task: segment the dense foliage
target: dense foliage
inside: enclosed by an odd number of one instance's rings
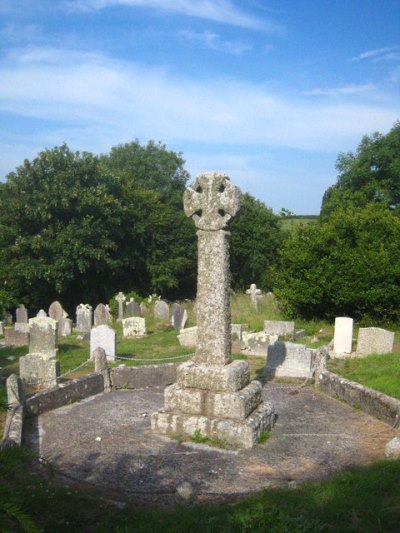
[[[326,219],[335,209],[353,206],[361,207],[370,202],[381,203],[387,207],[395,210],[400,208],[400,122],[397,122],[386,136],[376,132],[371,136],[364,136],[355,154],[351,152],[339,154],[336,166],[339,174],[337,183],[326,191],[322,201],[321,216]]]
[[[355,207],[334,211],[329,219],[301,228],[286,241],[281,250],[281,269],[276,285],[276,294],[290,314],[302,316],[306,318],[322,317],[330,319],[336,316],[348,315],[355,318],[370,317],[376,320],[390,319],[395,320],[400,319],[400,218],[380,203],[371,203],[363,207]]]

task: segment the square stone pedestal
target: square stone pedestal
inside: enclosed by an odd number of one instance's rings
[[[269,431],[273,425],[275,417],[272,403],[262,401],[262,384],[257,381],[249,382],[249,372],[248,363],[244,361],[236,361],[224,366],[197,364],[191,361],[178,366],[177,382],[165,389],[164,411],[151,414],[151,426],[153,431],[170,436],[193,437],[197,431],[204,437],[221,442],[236,448],[250,448],[258,443],[262,431]]]

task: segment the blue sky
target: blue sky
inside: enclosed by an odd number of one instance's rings
[[[219,170],[228,174],[233,182],[278,212],[283,206],[297,214],[318,214],[325,189],[336,182],[335,162],[339,152],[355,150],[363,135],[379,131],[386,134],[400,116],[400,0],[0,0],[0,180],[23,162],[24,158],[33,159],[41,150],[65,143],[72,149],[106,154],[113,146],[137,139],[144,143],[151,139],[165,143],[168,148],[182,153],[192,178],[205,171]]]

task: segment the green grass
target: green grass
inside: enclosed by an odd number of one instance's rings
[[[314,215],[304,216],[282,217],[280,220],[280,225],[283,231],[287,231],[291,233],[296,229],[301,226],[306,226],[317,221],[319,217]]]
[[[328,364],[328,369],[350,380],[355,381],[369,387],[393,397],[400,398],[400,352],[385,354],[373,355],[363,358],[351,358],[330,360]]]
[[[239,502],[197,506],[189,505],[167,510],[157,509],[155,504],[150,508],[144,508],[129,500],[122,510],[108,500],[106,495],[98,493],[95,488],[82,491],[75,485],[62,485],[53,478],[51,469],[46,468],[42,476],[32,466],[33,459],[26,449],[13,448],[7,451],[0,450],[0,531],[19,531],[16,520],[5,513],[2,504],[6,500],[32,521],[40,531],[47,532],[67,533],[84,531],[88,533],[117,533],[144,532],[148,533],[213,532],[273,532],[277,533],[342,532],[374,533],[380,531],[397,533],[400,517],[400,461],[382,461],[369,466],[354,468],[321,482],[307,483],[296,489],[269,490]],[[120,494],[117,501],[124,502],[124,496]],[[111,494],[109,500],[116,499]]]

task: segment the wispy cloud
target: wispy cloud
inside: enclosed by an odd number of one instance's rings
[[[238,8],[229,0],[70,0],[69,4],[71,8],[83,10],[98,10],[118,6],[152,8],[179,13],[183,15],[210,20],[239,27],[262,30],[272,32],[278,32],[282,31],[282,27],[277,23],[265,19],[261,20],[245,13],[245,12]]]
[[[79,148],[97,150],[96,146],[108,146],[137,137],[143,139],[155,138],[170,143],[223,143],[227,145],[242,144],[248,146],[278,146],[302,149],[339,151],[351,147],[367,132],[388,130],[400,114],[400,104],[393,102],[378,104],[360,100],[356,103],[347,100],[344,93],[340,99],[316,100],[272,93],[261,85],[217,78],[211,85],[208,80],[195,80],[174,76],[172,72],[114,60],[98,55],[89,55],[67,50],[29,49],[16,51],[7,63],[0,67],[0,111],[22,116],[54,121],[53,137],[69,140],[69,130]]]
[[[197,32],[186,30],[179,31],[179,36],[184,40],[197,43],[210,49],[221,51],[235,55],[241,55],[251,50],[252,46],[244,42],[235,40],[235,41],[226,40],[222,39],[220,35],[208,30],[203,32]]]
[[[309,96],[323,96],[336,97],[343,96],[360,95],[373,92],[377,90],[376,85],[372,84],[362,84],[360,85],[352,85],[340,87],[332,88],[316,88],[308,91],[304,91],[303,94]]]
[[[350,61],[361,61],[368,60],[374,62],[396,60],[400,60],[400,46],[394,46],[392,47],[385,47],[377,49],[365,51],[357,56],[352,57]]]

